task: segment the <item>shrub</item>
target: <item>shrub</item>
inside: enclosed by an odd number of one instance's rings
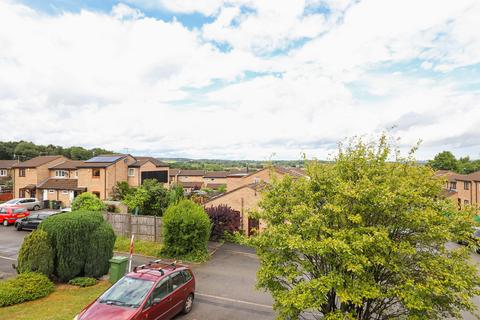
[[[97,281],[95,278],[85,277],[78,277],[71,279],[68,283],[71,285],[73,285],[81,287],[87,287],[95,285]]]
[[[129,194],[133,193],[136,189],[131,187],[130,186],[127,181],[120,181],[118,182],[117,182],[113,189],[112,196],[113,200],[118,200],[116,201],[122,200]]]
[[[226,233],[233,235],[233,233],[239,231],[240,227],[240,212],[231,208],[230,206],[224,205],[220,205],[216,206],[212,206],[205,209],[213,225],[210,240],[218,240],[224,237]]]
[[[15,278],[0,282],[0,307],[8,306],[24,302],[38,299],[49,295],[54,289],[54,284],[43,274],[31,272],[27,272],[19,275]]]
[[[133,211],[137,207],[142,215],[151,215],[162,216],[168,205],[170,196],[168,190],[160,183],[154,179],[148,179],[143,182],[143,184],[132,192],[126,195],[123,201],[125,205],[127,205],[130,211]]]
[[[91,193],[87,192],[84,192],[75,198],[72,204],[72,211],[84,211],[101,212],[106,210],[106,205],[96,196]]]
[[[177,204],[169,207],[166,211],[163,219],[164,233],[164,247],[161,253],[167,256],[180,258],[193,259],[202,259],[206,257],[208,241],[210,237],[211,227],[211,223],[209,218],[202,207],[188,200],[182,200]]]
[[[104,221],[102,214],[95,212],[85,212],[73,212],[66,214],[55,215],[46,220],[40,225],[40,229],[46,231],[54,253],[54,275],[64,282],[78,276],[99,277],[107,273],[109,264],[108,260],[112,257],[115,238],[114,232],[109,224]]]
[[[17,273],[30,272],[28,271],[41,273],[47,276],[51,276],[53,274],[54,266],[54,254],[49,241],[47,233],[42,230],[37,230],[26,236],[19,251]]]

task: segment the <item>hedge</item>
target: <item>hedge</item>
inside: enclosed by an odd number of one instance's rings
[[[113,256],[113,248],[115,241],[115,235],[110,225],[104,221],[102,214],[97,212],[70,212],[72,213],[61,214],[50,217],[40,224],[40,230],[46,231],[49,241],[54,253],[54,270],[53,275],[63,282],[67,282],[77,276],[96,277],[100,277],[108,272],[109,263],[108,260]]]
[[[162,254],[167,256],[179,258],[185,258],[189,257],[195,259],[203,259],[207,254],[207,248],[211,230],[211,223],[209,218],[202,207],[189,200],[181,200],[178,204],[170,206],[166,211],[163,218],[164,244]]]
[[[211,234],[210,239],[216,241],[224,238],[226,233],[232,235],[236,232],[240,231],[240,212],[231,208],[230,206],[224,205],[220,205],[216,206],[212,206],[205,209],[211,221],[213,226]]]
[[[19,251],[17,273],[29,272],[29,271],[41,273],[47,276],[52,276],[54,269],[54,252],[49,242],[47,233],[42,230],[37,230],[26,236]]]
[[[72,203],[72,211],[86,211],[101,212],[106,211],[107,207],[98,197],[93,194],[88,192],[84,192],[76,197]]]
[[[86,277],[78,277],[71,279],[68,283],[71,285],[73,285],[81,287],[87,287],[95,285],[97,282],[98,281],[94,278]]]
[[[31,272],[27,272],[19,275],[15,278],[0,282],[0,307],[8,306],[24,302],[38,299],[49,295],[54,289],[54,284],[43,274]]]

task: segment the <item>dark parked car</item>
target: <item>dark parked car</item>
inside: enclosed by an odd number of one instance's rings
[[[34,213],[30,215],[21,219],[18,219],[15,223],[14,227],[18,230],[16,231],[27,230],[35,230],[42,221],[51,216],[52,216],[52,214],[40,213],[41,214]]]
[[[172,264],[168,265],[156,261],[136,268],[121,279],[96,300],[89,305],[76,316],[74,320],[105,320],[109,319],[122,320],[166,320],[171,319],[180,312],[187,313],[191,311],[194,299],[195,285],[195,278],[189,267]]]

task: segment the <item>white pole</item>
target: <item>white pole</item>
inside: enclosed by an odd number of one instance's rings
[[[130,273],[132,270],[133,251],[134,249],[134,234],[132,234],[130,245],[130,251],[129,264],[129,268],[128,269]]]

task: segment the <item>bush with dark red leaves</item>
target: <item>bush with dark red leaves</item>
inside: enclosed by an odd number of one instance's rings
[[[216,241],[223,238],[226,233],[232,234],[240,230],[240,212],[231,208],[230,206],[224,205],[215,206],[207,207],[206,211],[213,225],[210,239]]]

